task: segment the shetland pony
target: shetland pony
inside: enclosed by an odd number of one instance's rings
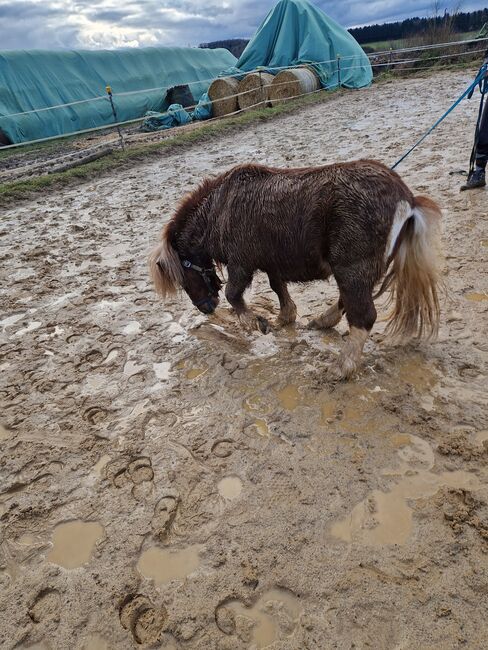
[[[348,378],[356,372],[365,343],[377,317],[374,300],[389,289],[393,306],[386,332],[398,339],[436,335],[439,323],[438,274],[436,256],[441,212],[437,204],[428,197],[414,196],[397,174],[375,160],[358,161],[298,169],[280,169],[251,164],[238,166],[216,177],[205,180],[195,191],[185,197],[163,230],[161,242],[150,257],[150,269],[156,290],[163,298],[183,288],[200,312],[211,315],[218,304],[221,285],[215,266],[226,266],[228,274],[225,295],[243,326],[248,329],[259,328],[264,334],[268,329],[267,322],[253,313],[242,297],[257,270],[265,272],[280,304],[279,325],[293,323],[296,318],[296,307],[287,289],[288,282],[302,283],[334,277],[339,288],[339,298],[335,305],[312,320],[308,326],[321,329],[335,327],[345,313],[349,326],[349,334],[337,361],[328,371],[331,378]],[[383,281],[375,295],[375,287]]]

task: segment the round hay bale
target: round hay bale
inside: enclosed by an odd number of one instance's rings
[[[260,73],[255,72],[249,74],[239,82],[238,89],[239,96],[238,98],[239,108],[242,109],[263,107],[269,103],[269,89],[274,78],[271,74],[262,72]]]
[[[238,103],[237,99],[238,87],[238,82],[235,78],[229,77],[222,77],[214,80],[211,84],[208,91],[209,96],[212,102],[212,115],[215,117],[223,116],[238,110]]]
[[[315,72],[309,67],[302,67],[292,69],[284,70],[275,76],[270,88],[269,89],[269,96],[272,106],[277,105],[295,97],[317,90],[320,86],[319,78]]]

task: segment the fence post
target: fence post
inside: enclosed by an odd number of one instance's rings
[[[341,55],[339,54],[337,54],[337,66],[338,84],[339,89],[341,86],[341,70],[340,63]]]
[[[264,91],[262,77],[262,73],[260,69],[259,72],[259,79],[261,91],[261,101],[264,105]]]
[[[106,85],[106,91],[109,97],[115,124],[118,121],[115,106],[113,101],[112,90],[110,85]],[[122,150],[125,150],[125,145],[122,133],[120,127],[121,126],[117,126],[117,130],[119,135],[120,141],[121,146]]]
[[[388,69],[391,70],[392,66],[392,55],[393,49],[394,48],[390,47],[389,58],[389,64]]]

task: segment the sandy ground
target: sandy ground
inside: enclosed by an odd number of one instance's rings
[[[442,73],[424,80],[404,80],[345,95],[294,114],[71,189],[54,192],[3,213],[1,222],[2,272],[0,332],[1,463],[0,470],[0,648],[120,650],[141,647],[206,650],[405,649],[485,648],[488,631],[488,506],[487,317],[488,189],[459,194],[460,176],[448,174],[467,166],[477,105],[466,101],[399,169],[415,193],[428,192],[443,205],[446,295],[439,341],[419,346],[392,347],[383,340],[383,322],[378,322],[367,348],[361,373],[355,381],[334,386],[320,380],[340,346],[345,324],[327,334],[302,329],[308,318],[335,299],[334,282],[291,288],[301,316],[298,327],[247,336],[238,329],[225,300],[213,318],[200,316],[185,297],[163,304],[153,294],[147,275],[146,256],[179,198],[205,175],[247,160],[292,167],[368,156],[392,164],[468,85],[469,72]],[[277,315],[276,298],[258,276],[248,299],[265,315]]]

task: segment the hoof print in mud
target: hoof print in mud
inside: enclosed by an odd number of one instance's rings
[[[119,610],[119,616],[122,627],[127,630],[130,631],[136,643],[140,645],[157,643],[161,635],[167,627],[168,617],[167,611],[164,607],[156,608],[148,598],[141,594],[129,595],[123,602]]]
[[[46,588],[39,593],[34,600],[28,611],[29,616],[34,623],[40,623],[53,622],[58,623],[60,618],[61,602],[59,592],[53,589]]]
[[[259,648],[268,646],[293,635],[303,613],[303,609],[296,595],[287,589],[279,588],[274,588],[265,593],[250,606],[245,604],[239,599],[230,597],[221,602],[215,610],[215,618],[216,624],[220,631],[228,636],[236,635],[242,643],[251,643]]]
[[[154,474],[152,467],[151,459],[147,457],[139,457],[129,461],[123,458],[114,460],[105,466],[104,471],[104,478],[108,480],[117,488],[121,488],[127,485],[131,486],[131,490],[132,496],[138,500],[145,498],[152,490],[152,485]]]
[[[179,502],[179,495],[167,495],[160,499],[160,500],[156,505],[151,525],[154,535],[161,540],[165,539],[169,533],[173,522],[177,513]]]
[[[236,602],[227,600],[222,603],[216,608],[215,613],[215,618],[216,624],[220,631],[227,635],[231,635],[235,634],[236,629],[235,614],[233,610],[225,605],[229,602]]]
[[[97,406],[93,406],[88,408],[84,411],[82,416],[84,421],[88,422],[90,425],[95,426],[104,421],[108,414],[108,410],[102,407]]]
[[[214,442],[211,448],[211,453],[215,456],[219,458],[226,458],[230,456],[233,452],[233,448],[234,440],[230,439],[221,439]]]

